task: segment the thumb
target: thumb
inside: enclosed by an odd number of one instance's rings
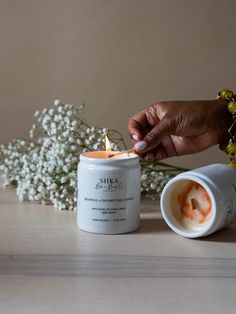
[[[175,130],[174,125],[174,121],[169,119],[170,118],[163,118],[150,132],[146,134],[144,138],[142,140],[135,144],[134,149],[138,152],[145,153],[153,149],[159,145],[163,140],[165,137],[169,135]]]

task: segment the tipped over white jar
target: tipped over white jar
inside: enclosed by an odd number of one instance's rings
[[[214,164],[208,166],[185,172],[177,176],[168,182],[163,190],[161,197],[161,211],[164,219],[171,229],[180,235],[189,238],[195,238],[209,235],[235,222],[236,222],[236,169],[223,164]]]

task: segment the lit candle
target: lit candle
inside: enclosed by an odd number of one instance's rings
[[[141,173],[138,156],[134,153],[120,152],[115,152],[111,151],[110,143],[106,137],[106,151],[100,151],[88,152],[81,154],[78,169],[78,197],[77,220],[78,227],[83,230],[96,233],[109,234],[125,233],[133,231],[139,227],[140,221],[140,214],[139,210],[140,204],[140,177]]]
[[[129,158],[131,157],[130,153],[131,153],[135,150],[131,149],[130,149],[122,151],[112,151],[109,139],[108,138],[106,134],[105,139],[105,146],[106,150],[104,151],[96,151],[88,152],[83,155],[85,155],[90,158],[108,159],[111,158]]]
[[[97,151],[87,152],[83,154],[85,156],[89,158],[106,159],[121,159],[130,158],[138,155],[133,153],[132,155],[132,150],[128,150],[126,151],[120,151],[122,152],[116,151]]]
[[[222,164],[214,164],[180,174],[168,182],[163,191],[161,197],[161,210],[166,223],[177,233],[185,237],[194,238],[208,235],[218,230],[235,222],[236,220],[236,169]]]

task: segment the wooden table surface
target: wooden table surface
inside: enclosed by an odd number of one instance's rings
[[[189,313],[236,313],[236,224],[205,239],[190,240],[180,237],[171,231],[161,218],[158,201],[141,201],[141,227],[137,232],[121,235],[97,235],[78,230],[76,223],[76,213],[66,211],[59,211],[50,206],[28,203],[19,203],[13,189],[0,190],[0,313],[34,314],[39,313],[101,313],[105,314],[142,313],[148,314]]]

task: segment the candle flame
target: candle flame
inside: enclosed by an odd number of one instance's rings
[[[106,151],[111,151],[112,150],[111,147],[110,142],[106,134],[105,139],[105,143]]]

